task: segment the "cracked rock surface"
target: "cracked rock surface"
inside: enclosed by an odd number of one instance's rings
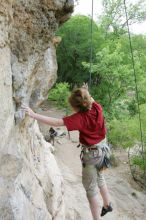
[[[44,140],[36,121],[24,116],[19,107],[24,103],[31,106],[35,109],[46,99],[49,90],[55,82],[57,75],[57,71],[56,52],[51,40],[60,24],[66,21],[70,16],[73,10],[73,0],[0,0],[0,107],[0,172],[0,219],[5,220],[48,220],[52,219],[61,220],[65,219],[65,213],[64,192],[63,179],[56,161],[52,152],[52,146]]]

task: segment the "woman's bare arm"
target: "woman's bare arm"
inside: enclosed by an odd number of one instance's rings
[[[22,106],[22,109],[31,117],[43,123],[47,124],[51,126],[64,126],[64,124],[63,119],[59,119],[45,116],[40,114],[38,114],[34,112],[33,111],[32,109],[26,106]]]
[[[54,118],[50,117],[44,116],[40,114],[35,113],[33,117],[35,119],[43,123],[47,124],[51,126],[63,126],[64,124],[63,120],[61,119]]]

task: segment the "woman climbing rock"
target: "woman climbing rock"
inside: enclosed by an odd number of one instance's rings
[[[102,112],[102,108],[99,103],[95,102],[89,93],[85,85],[81,88],[78,88],[74,90],[69,98],[69,102],[74,112],[72,115],[60,119],[44,116],[36,113],[30,108],[26,106],[22,106],[25,112],[31,117],[43,123],[47,124],[51,126],[65,126],[69,131],[78,130],[80,135],[79,136],[79,140],[81,148],[82,148],[80,157],[82,162],[82,182],[85,189],[90,206],[91,212],[94,220],[99,220],[100,216],[104,216],[107,213],[112,211],[112,207],[110,202],[108,190],[104,177],[103,173],[104,167],[108,167],[108,159],[107,154],[109,150],[108,146],[107,146],[105,137],[106,135],[106,131],[103,114]],[[98,190],[97,186],[99,187],[100,191],[103,201],[103,206],[101,212],[100,211],[98,195]]]

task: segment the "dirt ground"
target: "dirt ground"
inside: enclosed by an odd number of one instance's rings
[[[79,157],[80,153],[80,149],[76,147],[78,144],[78,132],[71,132],[71,138],[69,139],[68,133],[65,127],[61,127],[57,132],[65,131],[66,135],[62,137],[56,138],[54,146],[55,150],[54,154],[59,166],[64,179],[64,191],[66,207],[66,220],[92,220],[91,214],[85,192],[82,185],[81,178],[81,163]],[[107,214],[103,219],[108,220],[139,220],[146,219],[146,191],[140,188],[134,181],[131,176],[131,175],[128,163],[127,153],[124,149],[119,149],[113,152],[118,160],[118,167],[113,167],[105,171],[105,176],[109,190],[112,204],[114,209],[113,212]],[[41,107],[37,112],[47,116],[56,117],[60,118],[64,116],[64,112],[53,107],[45,103]],[[40,128],[43,134],[47,134],[49,130],[48,126],[40,123]],[[99,193],[100,206],[102,207],[102,201]]]

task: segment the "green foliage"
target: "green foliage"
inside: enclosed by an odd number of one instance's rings
[[[92,85],[91,92],[92,96],[102,104],[104,108],[106,119],[111,120],[114,118],[121,119],[129,114],[131,116],[135,115],[137,112],[135,101],[135,81],[129,45],[129,40],[127,35],[116,35],[109,31],[105,39],[105,31],[94,23],[93,24],[93,54],[92,77]],[[90,39],[90,25],[91,21],[89,17],[77,15],[73,17],[60,28],[57,34],[58,34],[62,37],[62,41],[60,45],[57,49],[58,65],[59,66],[58,73],[58,82],[68,82],[71,88],[73,88],[75,84],[80,85],[84,82],[88,82],[90,67],[89,58],[91,42]],[[131,35],[135,62],[135,66],[139,96],[140,105],[146,103],[146,85],[145,87],[146,79],[146,46],[146,37]],[[120,0],[118,4],[122,4]]]
[[[132,99],[131,102],[128,103],[128,109],[130,116],[133,116],[137,114],[138,112],[137,104],[135,99]]]
[[[136,85],[137,87],[139,100],[139,104],[143,104],[146,103],[146,73],[145,75],[146,70],[144,61],[146,57],[145,52],[145,48],[141,49],[141,55],[139,59],[139,54],[137,48],[133,49],[134,55],[135,66],[136,76],[136,80],[135,77],[131,58],[131,54],[129,50],[127,50],[129,41],[127,37],[122,36],[119,40],[115,40],[114,45],[112,41],[107,41],[103,49],[96,53],[95,60],[92,66],[92,84],[91,93],[95,99],[99,101],[103,106],[107,115],[108,119],[113,119],[113,117],[120,119],[122,115],[129,113],[131,116],[137,113],[136,105],[134,100],[136,99]],[[84,68],[89,70],[90,66],[90,63],[84,62],[82,63]],[[144,43],[146,43],[146,38],[142,38],[138,37]],[[135,40],[136,36],[131,40],[135,41]]]
[[[52,88],[49,92],[48,99],[52,101],[56,101],[55,102],[59,108],[66,108],[67,110],[68,106],[68,98],[70,94],[69,88],[69,84],[67,83],[57,83],[54,88]]]
[[[141,82],[140,80],[138,89],[139,93],[139,100],[140,104],[142,104],[146,103],[146,77],[142,77]]]
[[[134,165],[139,166],[140,169],[144,171],[146,170],[146,154],[145,156],[143,155],[136,155],[138,156],[134,156],[132,159],[133,166]]]
[[[108,112],[110,115],[113,114],[113,110],[116,105],[121,97],[123,98],[130,89],[134,87],[134,82],[132,79],[133,75],[131,74],[132,70],[130,65],[125,63],[125,55],[121,48],[122,46],[119,41],[114,47],[114,48],[109,45],[105,47],[99,52],[96,55],[96,60],[94,64],[93,63],[92,73],[92,77],[93,83],[91,92],[95,99],[99,100],[104,107],[106,112]],[[90,65],[91,64],[83,62],[84,67],[89,69]]]
[[[62,26],[61,25],[60,30],[56,33],[62,37],[62,41],[58,47],[57,49],[58,71],[58,82],[68,82],[70,85],[81,84],[85,81],[88,81],[89,77],[89,71],[84,69],[82,65],[83,60],[84,61],[89,61],[90,57],[90,53],[91,41],[90,31],[91,19],[88,17],[80,15],[78,15],[73,17]],[[94,22],[93,23],[93,58],[95,55],[96,51],[99,51],[104,41],[103,37],[100,30]]]
[[[109,138],[109,142],[115,146],[115,147],[120,145],[121,146],[125,148],[132,147],[136,144],[141,142],[140,126],[138,113],[132,118],[126,117],[122,120],[118,120],[116,119],[112,120],[108,123],[108,127],[109,133],[108,131]],[[146,122],[145,124],[146,118],[146,104],[142,105],[141,104],[140,110],[141,114],[142,126],[143,133],[144,143],[146,143]]]
[[[100,18],[101,25],[106,32],[110,31],[112,29],[114,34],[118,35],[121,34],[125,33],[126,29],[126,23],[125,19],[121,19],[125,13],[125,9],[124,2],[123,0],[110,0],[112,1],[107,0],[103,0],[103,12],[101,17]],[[128,21],[130,25],[136,23],[143,21],[146,19],[146,12],[145,7],[146,9],[146,4],[145,0],[138,0],[136,3],[134,0],[134,4],[132,1],[126,1],[126,5],[128,17],[129,18]]]

